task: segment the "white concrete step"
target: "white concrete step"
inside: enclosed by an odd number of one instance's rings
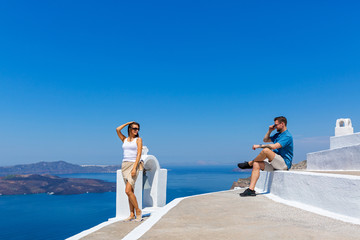
[[[360,224],[360,176],[339,174],[322,173],[318,173],[302,171],[275,171],[273,172],[261,172],[260,177],[255,190],[266,195],[271,198],[277,201],[323,215],[348,222]]]
[[[322,170],[324,171],[329,170],[360,170],[360,144],[356,145],[341,147],[307,154],[307,170]],[[341,137],[346,137],[345,135]],[[356,136],[358,135],[353,135]]]

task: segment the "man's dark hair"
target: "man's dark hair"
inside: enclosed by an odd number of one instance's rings
[[[278,116],[280,117],[275,117],[274,120],[275,122],[277,119],[278,122],[286,124],[284,125],[287,126],[287,121],[286,117],[282,116]]]

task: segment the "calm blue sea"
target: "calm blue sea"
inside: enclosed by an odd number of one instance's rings
[[[0,239],[22,240],[27,239],[47,240],[64,239],[105,221],[110,218],[115,217],[115,193],[91,193],[87,194],[59,196],[43,194],[7,196],[0,196]],[[207,166],[205,167],[166,167],[168,171],[167,196],[167,202],[179,197],[231,189],[230,188],[233,182],[240,178],[250,177],[250,172],[232,172],[233,166]],[[109,173],[105,174],[76,174],[58,175],[64,177],[92,178],[115,182],[116,178],[116,173]]]

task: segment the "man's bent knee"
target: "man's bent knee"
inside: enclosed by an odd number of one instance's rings
[[[253,170],[257,171],[264,170],[265,166],[264,162],[254,162],[253,165]]]
[[[263,153],[268,154],[273,151],[268,148],[264,148],[262,151]]]
[[[260,166],[259,162],[254,162],[253,165],[253,170],[260,170]]]
[[[274,158],[275,156],[275,154],[272,150],[268,148],[264,148],[262,151],[271,162]]]

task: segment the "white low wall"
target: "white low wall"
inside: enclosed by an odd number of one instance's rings
[[[360,145],[355,145],[351,146],[333,149],[316,152],[307,154],[307,170],[360,170]]]
[[[351,219],[355,219],[355,222],[360,222],[360,176],[333,174],[287,171],[276,171],[272,172],[261,172],[259,180],[256,186],[256,191],[270,193],[284,200],[300,203],[300,204],[310,206],[343,216]]]
[[[356,133],[347,135],[339,136],[334,136],[330,137],[330,149],[332,149],[346,147],[360,144],[360,133]]]
[[[125,219],[130,216],[130,212],[128,198],[125,192],[125,183],[123,179],[122,171],[121,170],[117,170],[117,177],[116,198],[116,219]],[[143,200],[143,171],[139,171],[139,172],[136,182],[135,180],[135,185],[134,192],[137,199],[138,205],[141,210],[143,208],[142,204],[143,204],[142,198]]]

